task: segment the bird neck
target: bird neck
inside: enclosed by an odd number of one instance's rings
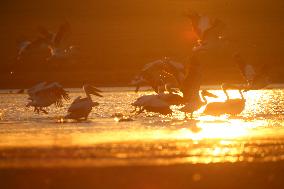
[[[204,94],[201,93],[201,97],[204,103],[207,104],[207,99]]]
[[[226,96],[227,100],[229,100],[229,95],[226,89],[223,88],[223,91]]]
[[[244,100],[244,96],[243,95],[242,90],[239,90],[239,92],[241,96],[242,100]]]
[[[91,96],[87,91],[86,93],[86,97],[91,100],[92,100]]]

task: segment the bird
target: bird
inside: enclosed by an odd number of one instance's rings
[[[42,112],[46,114],[48,113],[44,108],[49,106],[53,104],[57,107],[59,107],[63,105],[63,100],[67,100],[66,101],[70,99],[68,94],[59,83],[55,82],[42,82],[38,84],[29,89],[28,88],[27,94],[28,92],[30,102],[27,103],[26,107],[30,107],[30,106],[34,107],[34,111],[38,113]]]
[[[165,69],[164,67],[165,72],[166,72],[174,76],[178,82],[179,84],[183,83],[184,80],[186,76],[186,68],[184,64],[176,61],[174,61],[167,57],[166,58],[165,56],[164,61],[165,66],[164,64]]]
[[[49,32],[45,29],[41,27],[40,30],[43,36],[44,35],[46,39],[47,41],[48,39],[48,47],[50,54],[48,58],[46,60],[50,62],[50,61],[59,60],[65,60],[69,58],[74,58],[75,55],[78,54],[79,50],[78,46],[71,45],[64,48],[65,47],[61,47],[62,40],[63,40],[66,35],[70,32],[70,25],[68,22],[64,22],[66,23],[61,24],[57,32],[55,33],[51,33]]]
[[[185,118],[187,117],[187,113],[191,113],[191,120],[193,117],[193,112],[196,111],[206,104],[207,102],[206,98],[203,96],[207,96],[216,97],[215,95],[203,89],[200,93],[200,89],[202,78],[202,72],[201,65],[197,57],[197,54],[193,54],[190,59],[191,61],[188,68],[187,75],[184,81],[181,90],[182,94],[183,92],[184,104],[186,105],[179,110],[185,113]]]
[[[145,95],[140,97],[134,102],[131,105],[135,107],[135,110],[132,112],[137,112],[135,113],[139,114],[145,111],[148,112],[152,112],[159,113],[163,115],[171,114],[172,112],[172,110],[170,108],[171,103],[167,102],[165,95],[161,96],[161,94],[154,94],[152,95]],[[172,94],[167,94],[170,95]],[[137,110],[138,107],[138,112]]]
[[[229,89],[235,89],[237,88],[235,85],[223,84],[222,87],[223,91],[225,94],[227,99],[223,102],[212,102],[207,104],[203,112],[204,114],[209,115],[217,116],[225,114],[234,115],[240,114],[244,109],[245,107],[245,103],[246,101],[243,95],[241,87],[239,87],[238,90],[241,96],[241,98],[232,99],[231,100],[227,91]]]
[[[61,44],[63,39],[70,31],[70,25],[67,21],[63,23],[62,23],[59,28],[57,32],[51,32],[42,26],[38,26],[37,30],[39,34],[35,39],[31,40],[25,40],[20,43],[17,56],[17,60],[22,61],[23,59],[24,54],[29,50],[35,48],[43,48],[49,50],[50,54],[48,58],[46,59],[49,61],[54,59],[59,58],[59,59],[63,57],[65,58],[69,56],[74,54],[75,50],[78,51],[78,50],[79,49],[74,46],[69,46],[65,48],[60,47]]]
[[[80,96],[75,99],[72,103],[68,109],[68,112],[66,116],[65,115],[65,119],[71,119],[76,120],[78,121],[82,119],[87,120],[88,116],[92,110],[92,108],[99,105],[99,103],[98,102],[94,102],[91,97],[91,94],[97,96],[101,97],[103,96],[99,93],[102,92],[102,91],[88,84],[84,84],[86,85],[83,85],[83,89],[86,95],[85,99]]]
[[[174,92],[178,93],[178,91],[174,91],[167,89],[168,93],[163,92],[161,93],[155,90],[157,94],[150,95],[146,95],[138,98],[132,105],[135,106],[135,112],[137,107],[140,107],[138,112],[142,112],[145,110],[164,114],[163,110],[167,114],[172,113],[170,106],[175,105],[187,104],[185,108],[181,109],[182,111],[191,113],[191,118],[194,111],[198,110],[201,106],[201,102],[199,94],[200,89],[202,72],[201,71],[201,66],[198,60],[197,56],[199,51],[195,51],[190,58],[190,64],[186,66],[180,63],[174,62],[165,57],[164,60],[158,61],[150,66],[147,66],[147,70],[157,63],[158,63],[158,70],[163,70],[158,74],[153,74],[162,82],[158,83],[165,88],[173,82],[167,82],[162,76],[171,76],[175,79],[178,84],[178,88],[182,95],[176,94]],[[183,77],[178,83],[178,73],[184,73]],[[140,80],[145,80],[145,77],[140,77]],[[173,73],[167,73],[171,71]],[[204,91],[207,95],[208,93]]]
[[[39,48],[46,44],[46,40],[45,39],[41,37],[38,37],[32,40],[25,40],[19,43],[19,46],[17,55],[17,59],[18,61],[22,61],[24,56],[25,56],[26,52],[30,50],[35,48]]]
[[[233,58],[236,63],[237,64],[241,74],[245,80],[246,81],[246,85],[243,86],[245,90],[243,91],[246,92],[250,90],[254,90],[261,89],[265,87],[270,84],[270,78],[268,74],[269,70],[269,66],[267,64],[263,64],[257,71],[257,68],[251,64],[247,63],[244,59],[240,54],[240,53],[237,52],[233,54]]]
[[[79,52],[79,48],[76,46],[70,46],[66,48],[60,48],[52,46],[48,46],[49,51],[50,53],[49,58],[48,56],[46,60],[48,61],[48,62],[56,60],[66,60],[74,58]]]
[[[20,89],[15,93],[19,94],[23,94],[25,91],[25,89],[21,88],[23,89]]]
[[[199,90],[198,94],[197,92],[194,98],[192,98],[192,100],[186,102],[184,107],[180,108],[179,110],[185,113],[185,118],[187,118],[187,113],[190,113],[190,117],[192,120],[193,116],[193,112],[198,110],[203,106],[207,104],[207,98],[206,100],[205,96],[216,98],[218,97],[212,93],[211,93],[206,90],[202,90],[201,93]]]
[[[162,85],[161,75],[163,71],[164,64],[162,60],[158,60],[151,62],[144,65],[139,74],[135,76],[133,80],[131,82],[132,85],[136,86],[136,90],[135,90],[137,93],[142,85],[147,85],[151,86],[153,90],[157,93],[163,92],[163,90],[160,86]]]
[[[175,89],[179,88],[185,77],[185,66],[181,63],[170,60],[167,56],[162,59],[160,59],[146,64],[138,75],[135,76],[131,83],[132,85],[136,86],[136,90],[135,90],[137,93],[141,85],[147,85],[151,86],[153,90],[157,93],[162,93],[167,92],[171,93],[173,92],[177,92]]]
[[[37,28],[41,38],[45,39],[46,43],[49,45],[58,47],[61,43],[64,37],[66,37],[67,34],[70,33],[71,29],[69,22],[66,21],[60,25],[57,31],[58,32],[53,32],[49,31],[45,28],[42,26],[38,26],[38,28]]]
[[[206,49],[207,41],[212,33],[213,34],[214,34],[214,38],[221,39],[222,39],[222,36],[220,34],[224,26],[224,24],[221,20],[217,19],[212,19],[205,15],[202,15],[192,11],[190,11],[187,15],[187,16],[190,20],[192,28],[192,30],[196,37],[197,38],[196,43],[193,48],[192,50],[195,51],[204,50]],[[214,33],[213,30],[216,29],[217,27],[217,33]]]

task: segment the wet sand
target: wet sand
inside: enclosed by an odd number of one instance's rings
[[[284,164],[282,160],[281,162],[257,163],[228,163],[206,164],[190,164],[163,166],[125,166],[103,167],[51,168],[5,169],[1,169],[0,174],[1,188],[19,188],[23,189],[34,188],[60,188],[64,189],[77,188],[87,188],[110,189],[114,188],[133,189],[153,189],[166,188],[170,189],[177,188],[240,188],[283,188]]]

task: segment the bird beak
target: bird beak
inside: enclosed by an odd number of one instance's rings
[[[100,94],[99,93],[99,92],[103,92],[102,91],[94,87],[91,87],[90,90],[90,94],[97,95],[95,96],[104,97]]]
[[[96,96],[103,97],[102,95],[95,91],[93,91],[89,93],[92,94]]]
[[[216,94],[211,93],[206,90],[203,90],[202,93],[205,97],[206,96],[214,98],[218,98],[218,96],[214,95]]]
[[[96,92],[102,92],[102,91],[94,87],[92,87],[92,90]]]

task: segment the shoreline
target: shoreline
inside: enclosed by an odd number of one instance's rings
[[[106,85],[102,86],[98,85],[98,88],[103,89],[107,89],[107,90],[103,92],[107,92],[119,91],[126,92],[133,92],[135,89],[135,87],[130,85],[115,85],[117,86],[111,85]],[[261,90],[280,89],[284,89],[284,83],[273,83],[262,89]],[[25,89],[23,88],[0,88],[0,94],[15,94],[16,91],[20,89]],[[201,86],[201,89],[214,90],[221,90],[220,83],[220,85],[216,84],[212,84],[214,85],[205,85]],[[67,90],[71,92],[82,92],[77,89],[81,90],[81,87],[63,87]],[[145,87],[141,87],[139,91],[150,91],[152,90],[151,87],[143,86]],[[112,90],[108,90],[111,88],[112,88]]]

